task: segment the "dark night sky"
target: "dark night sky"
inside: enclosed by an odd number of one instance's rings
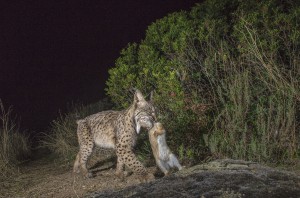
[[[86,104],[97,101],[105,96],[104,89],[108,68],[114,66],[114,61],[119,55],[120,50],[126,46],[128,42],[138,42],[144,38],[146,27],[156,20],[171,12],[182,10],[188,10],[198,1],[186,0],[161,0],[135,1],[131,0],[115,1],[82,1],[77,3],[73,1],[37,1],[7,1],[4,5],[0,3],[0,96],[6,107],[12,105],[15,113],[21,118],[22,128],[37,131],[41,130],[47,126],[49,122],[57,116],[59,110],[65,111],[67,104],[73,101]]]

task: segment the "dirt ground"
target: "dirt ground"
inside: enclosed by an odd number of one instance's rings
[[[89,162],[89,167],[95,177],[88,179],[79,174],[73,174],[72,170],[73,162],[63,163],[61,161],[50,155],[36,160],[32,160],[20,167],[20,175],[18,173],[7,178],[0,178],[0,197],[28,197],[32,198],[36,197],[40,198],[45,197],[53,197],[57,198],[68,197],[82,197],[93,192],[98,192],[106,190],[110,190],[110,192],[123,189],[123,188],[136,185],[140,183],[138,179],[133,175],[128,176],[124,181],[120,181],[120,179],[115,176],[116,157],[113,151],[105,151],[101,150],[93,154],[91,159]],[[153,166],[147,168],[150,172],[155,173],[156,180],[164,175],[156,169],[154,161],[144,162]],[[293,171],[290,167],[286,169],[300,175],[300,166],[295,168]]]
[[[89,193],[96,191],[119,189],[129,186],[135,185],[140,183],[137,178],[133,175],[128,176],[124,181],[122,181],[114,175],[116,161],[114,155],[108,153],[100,158],[92,157],[89,164],[91,170],[92,170],[94,177],[90,179],[85,178],[80,174],[73,174],[72,169],[72,163],[60,165],[55,163],[55,161],[44,158],[29,162],[20,169],[21,174],[17,174],[18,176],[8,178],[4,180],[0,179],[0,197],[55,197],[61,198],[64,197],[81,197]],[[154,167],[148,167],[148,170],[154,173],[157,169]]]

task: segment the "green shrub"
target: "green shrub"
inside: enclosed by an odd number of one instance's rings
[[[197,4],[191,11],[173,13],[155,22],[148,27],[145,39],[138,44],[131,44],[123,50],[114,67],[109,72],[107,93],[118,106],[127,107],[131,98],[129,94],[130,87],[137,87],[145,93],[155,90],[154,100],[159,114],[159,121],[163,122],[167,129],[169,146],[181,156],[190,158],[203,159],[208,152],[199,152],[208,148],[213,156],[226,157],[268,162],[292,162],[299,158],[299,137],[300,125],[299,121],[300,75],[299,65],[300,51],[300,33],[299,29],[300,5],[295,1],[284,2],[275,0],[261,1],[225,1],[207,0],[201,4]]]

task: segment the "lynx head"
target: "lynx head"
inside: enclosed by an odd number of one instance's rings
[[[153,127],[154,121],[156,120],[156,116],[155,109],[152,103],[152,93],[151,96],[150,101],[146,101],[144,97],[140,91],[138,90],[135,91],[134,99],[134,103],[136,107],[135,111],[136,131],[138,134],[140,131],[141,127],[148,129],[148,130]]]

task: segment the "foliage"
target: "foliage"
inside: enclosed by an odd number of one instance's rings
[[[19,127],[15,120],[12,116],[12,109],[11,107],[5,110],[4,105],[0,99],[0,108],[1,112],[0,117],[1,124],[0,125],[0,168],[1,176],[6,177],[10,175],[13,175],[18,172],[16,171],[21,162],[26,159],[30,156],[31,152],[29,137],[24,134],[20,132]]]
[[[299,157],[299,148],[300,114],[299,110],[300,92],[299,88],[300,74],[299,64],[300,56],[299,46],[300,42],[300,6],[299,2],[271,0],[259,2],[252,0],[248,1],[228,0],[224,1],[208,0],[201,4],[197,4],[188,12],[176,12],[156,21],[148,27],[145,39],[138,43],[130,44],[123,50],[114,67],[109,71],[110,75],[107,85],[107,93],[118,106],[127,107],[131,98],[129,93],[130,87],[137,87],[145,93],[155,90],[155,104],[158,109],[160,121],[164,123],[167,130],[168,143],[172,149],[179,153],[181,158],[204,158],[205,152],[199,152],[207,147],[214,156],[220,156],[267,162],[292,162]]]

